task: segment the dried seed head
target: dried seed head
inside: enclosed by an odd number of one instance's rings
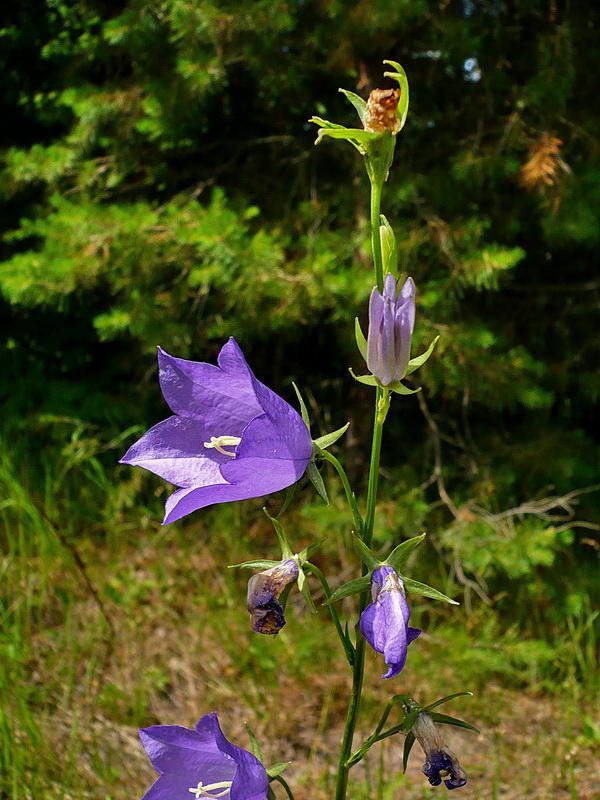
[[[379,133],[385,131],[389,131],[394,134],[400,130],[401,125],[396,113],[400,98],[400,89],[374,89],[370,94],[368,99],[364,126],[367,131]]]

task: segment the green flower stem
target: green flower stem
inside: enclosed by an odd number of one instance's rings
[[[290,800],[294,800],[294,796],[292,792],[290,787],[285,779],[280,775],[273,779],[280,783],[283,787],[287,795]]]
[[[353,682],[339,758],[335,800],[346,800],[349,772],[352,765],[351,761],[352,745],[360,704],[364,676],[365,642],[359,631],[359,624],[357,620],[356,629],[356,645],[353,670]],[[363,540],[369,547],[372,540],[374,528],[383,427],[390,403],[390,391],[378,388],[376,392],[375,414],[368,483],[366,513],[362,533]],[[380,233],[380,213],[381,197],[384,177],[378,180],[374,180],[369,170],[371,181],[371,232],[375,278],[379,290],[383,291],[383,268]],[[360,597],[359,618],[368,603],[368,592],[364,592]],[[363,565],[363,575],[367,570]]]
[[[340,619],[334,604],[328,605],[332,619],[335,625],[337,633],[346,654],[350,667],[353,667],[354,659],[354,650],[352,644],[346,636],[342,627]],[[320,580],[325,595],[328,600],[331,596],[331,591],[327,579],[321,570],[315,565],[307,561],[305,566]]]
[[[353,515],[357,535],[361,536],[363,529],[363,522],[356,500],[354,493],[351,487],[346,473],[342,465],[338,459],[326,450],[322,450],[319,454],[321,458],[329,462],[337,471],[341,481],[350,507]]]

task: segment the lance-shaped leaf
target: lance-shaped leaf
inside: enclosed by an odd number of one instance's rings
[[[313,444],[320,449],[326,449],[337,441],[347,430],[351,422],[349,422],[337,430],[313,440]]]
[[[350,91],[340,88],[339,91],[343,93],[356,110],[363,125],[365,124],[366,108],[367,105],[365,100],[358,95]]]
[[[440,699],[428,705],[421,710],[426,711],[430,711],[434,708],[451,700],[461,696],[473,696],[473,693],[469,691],[464,691],[451,694]]]
[[[433,588],[425,584],[414,580],[403,575],[400,576],[404,583],[406,590],[414,594],[428,597],[432,599],[435,599],[455,605],[459,605],[459,603]]]
[[[434,348],[440,337],[438,334],[433,340],[430,345],[424,353],[416,357],[409,360],[406,374],[409,375],[425,363],[429,358],[433,352]]]
[[[387,558],[384,563],[392,567],[398,572],[400,571],[412,553],[423,541],[426,535],[425,533],[407,540],[398,545]]]
[[[480,732],[478,728],[467,722],[441,713],[433,712],[430,715],[433,720],[438,723],[452,725],[471,730],[478,733]]]
[[[296,382],[291,382],[298,399],[301,412],[301,417],[310,432],[310,421],[308,413],[307,408],[304,401],[299,389],[295,383]]]
[[[393,229],[383,213],[380,217],[380,236],[384,274],[396,271],[398,264],[398,258],[396,238]]]
[[[350,581],[337,588],[323,605],[328,605],[350,596],[364,592],[370,588],[370,575],[365,575]]]
[[[314,461],[310,461],[307,470],[307,474],[317,492],[326,504],[329,505],[329,501],[325,485],[322,477]]]
[[[356,343],[360,353],[365,361],[367,361],[367,341],[362,331],[358,317],[355,317],[355,335]]]
[[[263,758],[262,749],[252,729],[249,724],[245,721],[244,725],[250,741],[250,750],[257,759],[262,762]]]
[[[266,507],[263,507],[263,512],[272,523],[274,527],[280,546],[283,560],[293,558],[293,552],[290,546],[283,528],[279,520],[271,515]]]
[[[365,566],[370,570],[376,569],[380,565],[380,561],[363,541],[360,537],[353,533],[352,536],[354,548]]]

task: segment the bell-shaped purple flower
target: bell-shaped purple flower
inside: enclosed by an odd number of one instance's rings
[[[371,586],[373,602],[365,608],[360,618],[360,631],[375,651],[383,654],[388,670],[382,677],[387,678],[393,677],[400,673],[406,662],[408,645],[420,635],[422,631],[408,626],[410,612],[406,599],[403,582],[391,566],[382,566],[372,571]]]
[[[160,775],[141,800],[198,800],[209,798],[222,798],[226,800],[265,800],[268,792],[268,776],[263,766],[255,756],[229,742],[221,731],[216,713],[209,713],[200,719],[193,730],[177,725],[159,725],[141,729],[139,733],[142,744],[152,764]]]
[[[384,387],[400,380],[406,375],[410,354],[411,340],[415,318],[415,286],[411,277],[407,279],[398,293],[397,281],[392,274],[388,274],[384,282],[383,295],[374,287],[371,294],[369,308],[369,325],[367,341],[367,364],[370,371]]]
[[[299,572],[299,568],[296,559],[291,558],[283,561],[278,565],[254,575],[248,581],[247,606],[252,619],[252,628],[255,632],[263,634],[277,634],[286,623],[282,606],[279,601],[280,595],[286,587],[297,579]]]
[[[422,712],[418,716],[416,721],[412,728],[412,732],[422,748],[426,758],[422,770],[432,786],[439,786],[443,779],[445,786],[449,789],[459,788],[467,784],[467,776],[452,751],[447,747],[439,730],[429,714]]]
[[[154,426],[128,450],[120,462],[144,467],[179,487],[167,500],[164,524],[170,523],[198,509],[213,504],[263,496],[280,490],[298,481],[305,471],[311,457],[312,443],[308,429],[298,413],[284,400],[256,379],[234,339],[230,338],[218,355],[218,366],[173,357],[158,348],[159,378],[162,392],[174,415]]]

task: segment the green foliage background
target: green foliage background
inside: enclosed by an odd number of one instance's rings
[[[598,331],[600,212],[600,104],[594,82],[600,68],[600,9],[593,3],[558,4],[552,0],[429,2],[425,0],[164,0],[148,1],[22,0],[3,9],[0,43],[2,146],[0,280],[3,450],[14,455],[5,465],[38,507],[48,502],[44,475],[62,476],[44,514],[68,515],[100,541],[110,526],[161,517],[157,480],[114,465],[118,457],[139,432],[165,415],[155,375],[155,345],[181,356],[211,361],[227,335],[236,336],[260,378],[292,400],[291,379],[311,397],[317,427],[325,430],[353,421],[342,452],[358,487],[364,481],[371,394],[348,378],[348,365],[359,366],[351,334],[354,315],[363,317],[371,285],[367,182],[357,153],[340,142],[313,146],[316,131],[305,121],[313,112],[344,124],[356,124],[338,86],[365,94],[386,82],[381,78],[383,57],[401,61],[411,81],[411,105],[382,207],[398,234],[401,272],[413,275],[420,293],[415,352],[440,332],[440,346],[420,376],[427,407],[412,399],[396,401],[387,441],[379,543],[426,528],[437,550],[420,566],[498,612],[494,636],[513,630],[559,646],[567,618],[588,621],[598,576],[598,493],[568,494],[597,484]],[[317,506],[307,489],[304,521],[318,533],[344,531],[342,510]],[[9,527],[24,506],[13,498],[5,507]]]

